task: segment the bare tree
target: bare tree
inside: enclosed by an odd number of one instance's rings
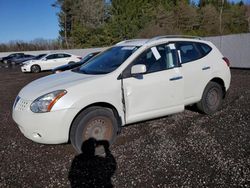
[[[222,35],[222,18],[223,12],[224,2],[226,1],[222,0],[221,0],[221,4],[219,16],[219,24],[220,22],[219,27],[220,35]]]

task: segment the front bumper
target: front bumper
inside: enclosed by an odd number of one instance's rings
[[[69,141],[69,136],[70,126],[74,118],[79,111],[76,109],[66,109],[44,113],[33,113],[30,108],[31,101],[26,101],[21,98],[13,109],[12,115],[13,119],[17,124],[20,130],[24,135],[26,137],[31,140],[35,142],[46,144],[56,144],[65,143]]]
[[[21,71],[24,72],[30,72],[31,70],[30,71],[30,66],[24,66],[26,65],[22,66],[21,67]]]

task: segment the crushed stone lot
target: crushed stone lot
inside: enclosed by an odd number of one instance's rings
[[[72,179],[85,183],[83,187],[94,187],[89,179],[95,180],[97,187],[103,182],[109,182],[115,187],[226,187],[250,187],[250,70],[243,70],[231,69],[232,79],[230,90],[227,97],[223,104],[222,109],[212,116],[203,115],[191,109],[187,109],[182,113],[126,126],[118,137],[116,142],[110,149],[111,153],[105,157],[95,157],[88,162],[86,157],[77,155],[70,144],[54,145],[43,145],[32,142],[24,137],[12,119],[11,114],[12,105],[16,96],[22,87],[33,80],[52,73],[44,72],[36,74],[22,73],[19,68],[0,68],[0,162],[0,187],[69,187]]]

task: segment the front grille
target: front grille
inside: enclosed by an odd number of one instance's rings
[[[16,105],[15,110],[19,111],[23,111],[28,110],[30,102],[27,100],[23,100],[25,99],[20,98]]]

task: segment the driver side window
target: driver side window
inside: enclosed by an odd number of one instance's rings
[[[172,48],[167,44],[163,44],[155,47],[152,47],[148,49],[144,52],[134,61],[133,65],[139,64],[143,64],[145,65],[147,69],[146,74],[165,70],[176,67],[177,65],[176,50]]]
[[[143,74],[145,74],[152,73],[169,69],[173,68],[178,66],[178,56],[177,51],[175,48],[174,44],[165,44],[154,47],[152,47],[146,50],[136,58],[130,66],[124,71],[123,76],[128,77],[130,77],[131,67],[134,65],[142,64],[146,66],[146,73]]]
[[[47,60],[54,59],[56,58],[56,55],[54,54],[52,54],[46,57]]]

